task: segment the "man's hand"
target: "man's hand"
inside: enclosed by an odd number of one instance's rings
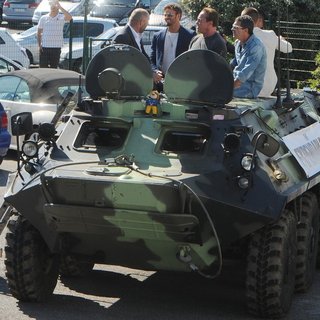
[[[162,71],[158,70],[157,70],[153,72],[153,79],[154,83],[158,83],[162,82],[164,78],[163,75]]]
[[[238,80],[234,80],[234,88],[238,88],[242,85],[241,84],[240,80],[236,79]]]

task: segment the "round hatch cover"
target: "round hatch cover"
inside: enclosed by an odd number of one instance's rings
[[[231,68],[225,59],[213,51],[207,50],[191,50],[182,54],[175,59],[170,66],[166,74],[164,86],[164,91],[169,100],[183,100],[195,103],[220,104],[225,104],[231,101],[233,96],[233,76]]]
[[[148,59],[137,49],[127,45],[121,45],[117,44],[106,47],[97,53],[90,62],[87,69],[85,81],[87,91],[93,99],[100,97],[109,96],[107,95],[116,93],[108,90],[114,90],[115,86],[111,84],[107,85],[111,78],[112,80],[110,70],[117,70],[119,73],[118,78],[124,80],[117,93],[117,98],[129,98],[145,96],[152,90],[153,86],[152,70]]]

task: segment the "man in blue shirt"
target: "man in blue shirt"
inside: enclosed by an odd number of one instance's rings
[[[253,33],[254,23],[251,17],[244,15],[236,18],[232,28],[234,38],[237,39],[235,43],[235,58],[230,62],[233,69],[234,81],[234,97],[247,98],[256,98],[260,92],[263,86],[264,77],[266,70],[266,64],[267,60],[265,48],[263,44]]]

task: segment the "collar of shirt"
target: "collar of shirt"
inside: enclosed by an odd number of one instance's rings
[[[141,33],[137,33],[130,25],[128,25],[130,28],[132,32],[136,42],[141,52],[141,43],[142,35]]]

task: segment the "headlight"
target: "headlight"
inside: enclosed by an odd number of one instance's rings
[[[241,166],[245,171],[249,171],[253,169],[254,167],[254,160],[252,155],[251,154],[249,155],[244,155],[241,160]]]
[[[22,146],[22,151],[25,156],[29,158],[32,158],[36,156],[38,152],[38,148],[37,143],[33,141],[27,140],[26,142],[25,140]]]

